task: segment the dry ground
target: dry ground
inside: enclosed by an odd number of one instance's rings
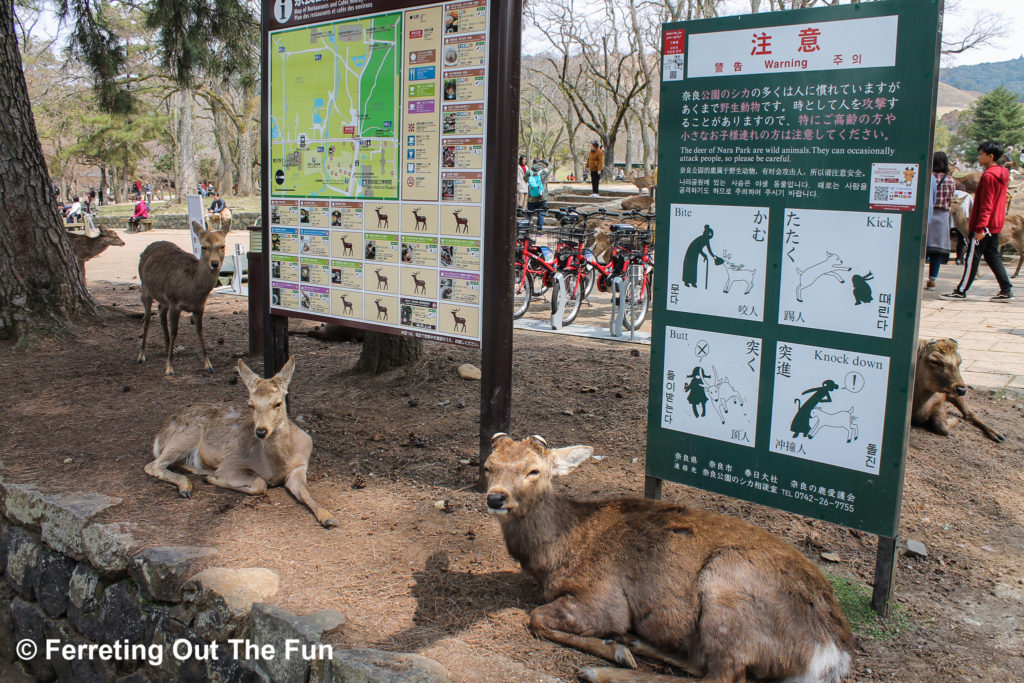
[[[8,480],[30,482],[47,491],[102,491],[124,498],[106,517],[137,523],[137,536],[148,545],[189,544],[217,546],[222,566],[268,566],[282,577],[277,603],[298,613],[333,607],[349,616],[344,643],[419,652],[444,662],[456,681],[488,682],[527,681],[535,671],[571,681],[576,667],[597,662],[579,653],[533,637],[525,627],[527,611],[538,603],[538,590],[506,554],[496,523],[483,512],[482,495],[476,491],[479,384],[456,378],[455,365],[479,361],[477,352],[428,343],[425,362],[407,372],[375,378],[350,373],[360,347],[291,336],[291,349],[299,364],[292,386],[292,409],[315,439],[310,489],[341,523],[340,529],[321,530],[310,513],[279,488],[255,499],[196,482],[196,493],[189,501],[177,497],[173,488],[144,474],[154,434],[168,414],[194,401],[227,400],[244,405],[245,391],[234,375],[234,355],[247,349],[245,299],[213,296],[205,320],[216,373],[201,375],[194,330],[186,321],[180,333],[179,378],[164,378],[158,352],[146,366],[135,365],[141,321],[118,312],[141,312],[137,290],[93,281],[93,294],[110,307],[99,319],[78,325],[72,339],[39,342],[27,351],[0,346],[0,357],[2,472]],[[907,467],[902,534],[928,544],[928,558],[899,558],[897,581],[898,618],[886,624],[863,623],[858,634],[861,647],[852,681],[1024,681],[1024,480],[1021,398],[969,397],[979,413],[1010,435],[1005,445],[990,443],[975,428],[961,423],[947,439],[914,429]],[[644,347],[631,356],[631,346],[516,332],[513,434],[541,433],[553,444],[591,442],[606,459],[586,464],[560,486],[577,496],[640,495],[642,490],[649,354]],[[863,583],[871,581],[876,540],[872,536],[677,485],[666,485],[666,498],[690,501],[754,521],[791,541],[832,575]],[[827,550],[843,558],[837,565],[823,562],[819,555]],[[578,391],[586,385],[601,387],[595,394]],[[260,359],[246,358],[258,370]]]

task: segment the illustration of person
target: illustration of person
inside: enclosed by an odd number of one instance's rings
[[[342,226],[342,215],[340,210],[332,210],[332,219],[331,226]]]
[[[705,273],[705,288],[707,288],[707,264],[709,256],[713,258],[716,265],[721,265],[725,261],[713,253],[709,242],[715,234],[709,225],[705,225],[702,234],[693,240],[688,247],[684,256],[682,274],[682,281],[686,287],[696,287],[698,276],[698,256],[703,258],[706,266]]]
[[[688,376],[692,380],[684,384],[684,388],[687,392],[687,400],[691,405],[695,417],[702,417],[706,415],[706,406],[708,399],[706,392],[705,393],[704,379],[710,379],[711,376],[705,373],[700,366],[696,366]],[[698,414],[698,404],[701,409],[700,414]]]
[[[456,99],[456,83],[454,79],[450,80],[446,80],[444,84],[444,92],[443,99],[446,101],[451,101]]]
[[[801,434],[811,439],[810,433],[811,429],[810,420],[813,409],[820,403],[832,403],[831,392],[840,389],[839,385],[831,379],[826,379],[821,386],[803,391],[801,395],[812,394],[801,406],[799,397],[793,400],[799,407],[791,423],[791,430],[794,438]]]
[[[458,23],[459,15],[458,11],[451,11],[445,15],[445,33],[457,33],[459,29]]]

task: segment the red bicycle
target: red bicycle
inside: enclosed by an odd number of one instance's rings
[[[576,248],[576,240],[582,238],[578,231],[562,230],[541,230],[527,224],[517,226],[516,257],[512,282],[514,306],[513,318],[518,319],[524,315],[535,296],[540,296],[554,285],[556,273],[562,273],[565,290],[552,297],[552,311],[558,310],[561,296],[568,294],[570,298],[566,302],[563,324],[568,325],[577,317],[582,301],[582,288],[578,287],[579,272],[571,262],[572,253]],[[536,238],[542,234],[555,237],[554,248],[539,243]]]

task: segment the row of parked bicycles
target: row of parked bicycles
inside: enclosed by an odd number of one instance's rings
[[[584,301],[589,299],[595,287],[600,293],[612,293],[613,304],[621,306],[624,312],[622,325],[627,330],[636,330],[645,322],[652,294],[654,260],[654,232],[651,225],[655,215],[636,211],[616,213],[600,209],[587,213],[570,207],[562,210],[544,212],[558,220],[559,226],[545,227],[539,212],[519,210],[517,214],[517,232],[516,255],[513,280],[514,318],[523,317],[533,301],[545,299],[550,291],[552,312],[561,309],[564,296],[563,325],[569,325],[576,319]],[[599,233],[606,229],[608,238],[599,242]],[[607,227],[602,230],[591,226],[598,222]],[[633,221],[616,223],[614,219]]]

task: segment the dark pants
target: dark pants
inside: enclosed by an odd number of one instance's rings
[[[595,195],[599,192],[599,183],[601,174],[597,171],[590,171],[591,178],[592,190]]]
[[[1012,284],[1007,274],[999,252],[999,235],[984,236],[981,241],[975,241],[972,236],[968,241],[963,277],[955,289],[960,292],[966,294],[976,277],[980,260],[983,256],[987,264],[992,271],[1000,287],[1000,292],[1009,293],[1012,288]]]
[[[528,211],[533,211],[540,210],[536,215],[537,219],[537,225],[540,229],[544,227],[545,213],[547,209],[547,204],[546,199],[537,199],[530,197],[526,206]]]
[[[948,254],[944,254],[937,252],[928,252],[927,259],[929,268],[928,271],[928,280],[935,282],[939,274],[940,266],[946,262],[948,258]]]

